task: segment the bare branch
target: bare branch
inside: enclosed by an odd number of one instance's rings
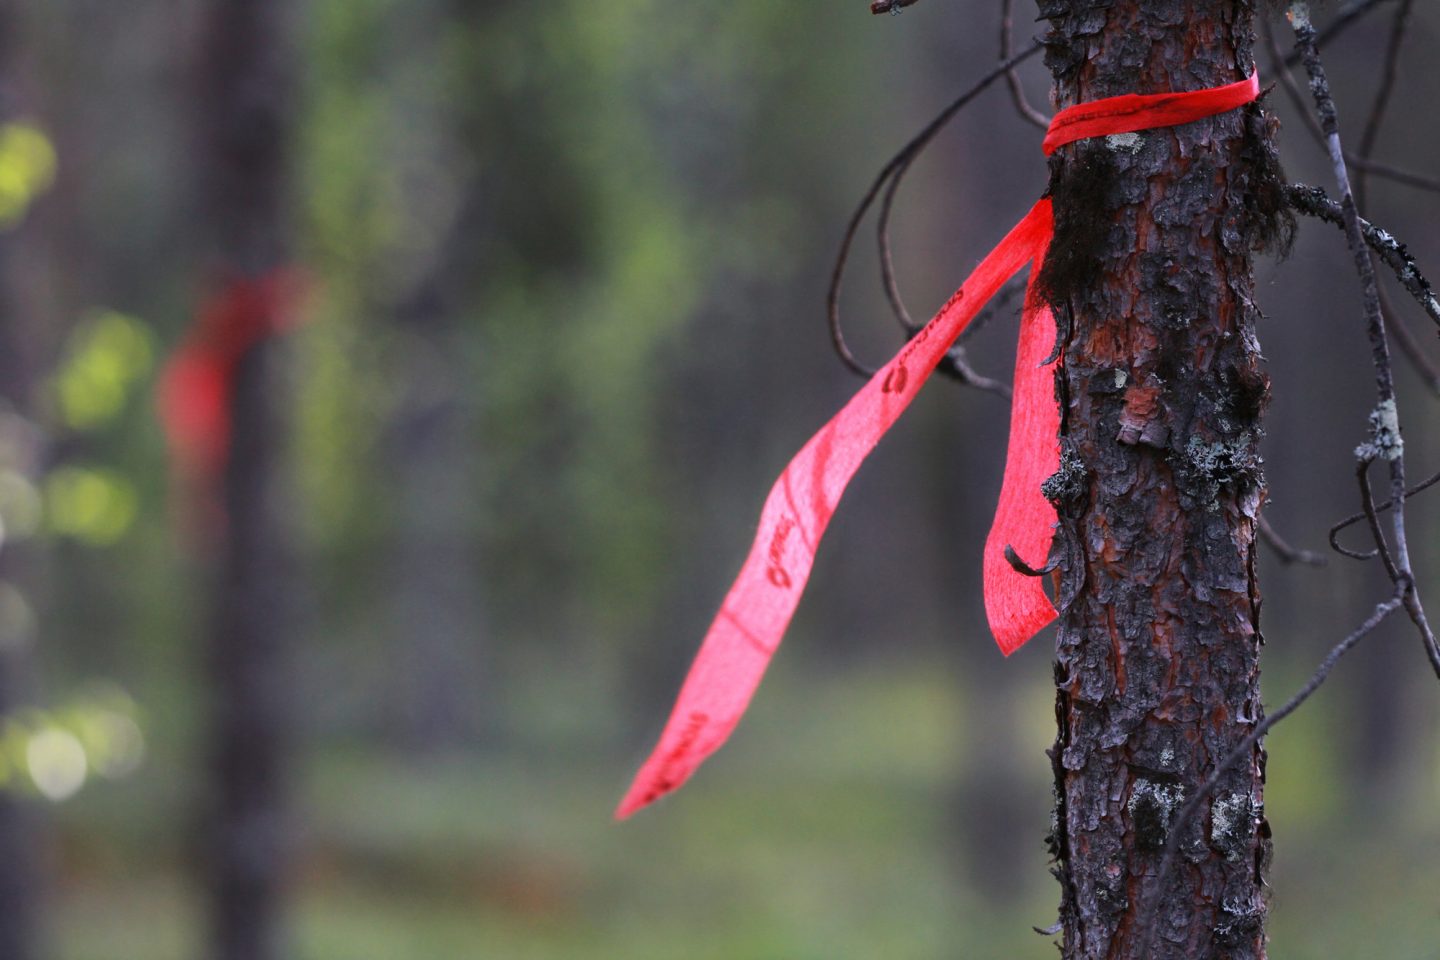
[[[1013,68],[1007,71],[1006,77],[1012,100],[1020,117],[1043,130],[1047,130],[1051,119],[1048,115],[1032,106],[1027,99],[1017,71]],[[1000,56],[1003,61],[1013,55],[1013,0],[1001,0]]]
[[[1303,93],[1285,65],[1287,61],[1267,21],[1263,26],[1263,31],[1271,56],[1273,72],[1278,83],[1296,108],[1301,119],[1317,144],[1325,147],[1325,135],[1319,123],[1309,110]],[[1347,164],[1358,171],[1428,192],[1440,193],[1440,181],[1347,151],[1344,155]]]
[[[882,188],[908,166],[958,112],[1009,70],[1033,56],[1043,48],[1038,40],[1028,48],[996,66],[973,86],[957,98],[887,163],[872,183],[849,221],[839,249],[827,295],[827,314],[832,343],[840,359],[854,372],[865,377],[874,376],[875,370],[864,365],[852,353],[844,336],[839,313],[839,293],[851,247],[860,225]]]
[[[1382,311],[1391,321],[1389,328],[1404,355],[1431,393],[1440,398],[1440,369],[1429,356],[1411,328],[1409,323],[1401,312],[1396,310],[1383,286],[1379,291]]]
[[[1288,565],[1296,563],[1318,567],[1327,565],[1327,559],[1319,554],[1292,546],[1277,533],[1263,513],[1258,519],[1258,529],[1262,540],[1276,555],[1281,562]]]
[[[1349,550],[1338,543],[1338,536],[1348,528],[1368,518],[1365,512],[1358,512],[1334,524],[1329,533],[1330,543],[1333,549],[1346,556],[1362,560],[1371,559],[1376,555],[1374,551],[1363,553]],[[1415,496],[1440,482],[1440,472],[1407,489],[1407,498]],[[1389,499],[1375,506],[1376,513],[1383,513],[1389,510],[1393,504]]]
[[[896,193],[917,152],[896,170],[885,190],[877,219],[877,237],[883,289],[894,316],[905,331],[907,338],[916,335],[923,326],[913,320],[904,303],[895,273],[889,227]],[[1003,382],[981,375],[969,365],[967,352],[957,341],[937,366],[936,371],[968,386],[1008,399],[1012,396],[1011,388]],[[982,318],[977,316],[965,329],[966,335]]]
[[[1378,553],[1392,582],[1399,582],[1401,575],[1391,554],[1374,505],[1374,501],[1369,479],[1369,470],[1374,460],[1373,455],[1361,459],[1357,465],[1357,479],[1360,487],[1362,508],[1377,548],[1371,554],[1371,557]]]
[[[1310,80],[1310,87],[1322,126],[1340,194],[1340,205],[1347,239],[1362,288],[1365,317],[1375,372],[1378,404],[1371,416],[1372,439],[1357,450],[1357,456],[1386,459],[1389,469],[1392,505],[1393,562],[1380,536],[1376,541],[1406,610],[1420,634],[1424,648],[1436,675],[1440,679],[1440,645],[1429,625],[1416,584],[1409,554],[1405,507],[1406,494],[1404,449],[1387,338],[1374,267],[1351,187],[1338,125],[1338,118],[1306,3],[1292,2],[1288,16]],[[1367,492],[1363,505],[1370,516],[1374,513]],[[1368,482],[1368,470],[1362,470],[1362,487]]]
[[[1382,62],[1380,83],[1363,130],[1358,150],[1359,158],[1368,162],[1374,151],[1397,78],[1399,54],[1413,6],[1413,0],[1401,0],[1393,19],[1385,55]],[[1357,176],[1355,185],[1357,204],[1362,210],[1368,210],[1367,197],[1367,171],[1362,169]]]

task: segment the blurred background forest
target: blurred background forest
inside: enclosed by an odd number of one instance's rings
[[[736,738],[684,794],[619,827],[609,813],[660,726],[699,638],[747,548],[764,490],[791,454],[856,387],[824,335],[823,290],[847,214],[885,158],[998,58],[998,4],[929,0],[896,17],[870,18],[861,0],[501,3],[496,0],[254,0],[268,33],[213,30],[219,0],[0,0],[0,523],[0,649],[6,710],[0,748],[2,886],[38,920],[37,958],[170,960],[208,953],[208,861],[216,802],[214,637],[226,615],[221,538],[170,465],[154,396],[162,370],[223,276],[297,265],[306,279],[300,324],[267,346],[268,469],[279,507],[258,512],[275,551],[271,698],[287,759],[275,793],[289,827],[273,848],[288,857],[282,955],[301,958],[1048,958],[1057,892],[1046,865],[1053,702],[1046,637],[1004,662],[988,637],[980,601],[980,552],[1002,470],[1007,407],[999,398],[935,380],[862,471],[836,518],[786,647]],[[1440,704],[1413,638],[1396,622],[1354,654],[1317,701],[1270,737],[1269,816],[1276,835],[1272,949],[1283,957],[1440,957]],[[1358,297],[1340,232],[1308,221],[1290,259],[1258,265],[1274,397],[1265,444],[1274,526],[1311,550],[1354,504],[1352,449],[1364,439],[1373,386]],[[896,210],[898,268],[913,310],[929,315],[1045,186],[1039,139],[996,85],[918,163]],[[1385,588],[1382,572],[1335,557],[1325,569],[1284,566],[1264,555],[1267,702],[1283,700]],[[216,224],[227,125],[249,109],[278,120],[256,169],[271,162],[282,200],[255,263]],[[1433,178],[1440,130],[1414,119],[1440,100],[1440,8],[1421,2],[1412,17],[1395,110],[1377,155]],[[1388,30],[1387,1],[1325,50],[1345,123],[1368,108]],[[1366,210],[1440,273],[1439,199],[1374,179]],[[858,352],[877,361],[897,348],[865,243],[844,304]],[[1401,373],[1412,462],[1423,477],[1440,458],[1434,395],[1408,365]],[[1277,92],[1290,178],[1329,186],[1325,159]],[[1440,511],[1416,503],[1416,569],[1440,588]],[[1008,377],[1014,327],[995,322],[975,338],[971,359],[983,372]],[[1021,72],[1033,102],[1046,103],[1046,69],[1034,60]],[[289,81],[246,86],[244,66],[258,58]],[[1038,30],[1021,2],[1019,37]],[[219,102],[234,80],[239,113]]]

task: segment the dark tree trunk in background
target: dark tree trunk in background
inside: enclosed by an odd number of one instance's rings
[[[281,445],[277,412],[282,408],[273,341],[252,349],[240,364],[231,401],[232,445],[223,481],[224,536],[221,542],[210,654],[215,709],[212,748],[214,797],[208,833],[213,954],[219,960],[267,960],[281,955],[281,902],[289,851],[285,774],[291,724],[288,659],[292,631],[287,600],[290,583],[278,494]],[[291,127],[295,108],[291,22],[300,6],[290,0],[211,0],[203,34],[200,114],[203,212],[211,237],[220,275],[257,277],[288,262],[289,244],[286,218]]]
[[[1235,766],[1186,832],[1153,917],[1137,916],[1145,880],[1155,872],[1175,812],[1260,718],[1258,596],[1254,575],[1255,518],[1264,492],[1257,446],[1268,386],[1255,336],[1251,243],[1265,232],[1265,132],[1256,107],[1116,141],[1092,138],[1061,150],[1051,161],[1057,232],[1044,279],[1062,322],[1071,324],[1057,381],[1062,403],[1064,466],[1051,489],[1062,513],[1062,538],[1076,544],[1064,574],[1084,584],[1060,620],[1056,669],[1059,736],[1053,753],[1058,795],[1054,848],[1062,890],[1063,953],[1066,958],[1138,958],[1140,928],[1155,923],[1153,958],[1263,958],[1264,878],[1270,843],[1262,805],[1264,751]],[[1234,82],[1252,71],[1252,4],[1246,0],[1116,0],[1106,3],[1040,0],[1051,28],[1047,54],[1061,107],[1118,94],[1190,90]]]
[[[390,296],[396,321],[394,367],[403,390],[387,437],[388,475],[393,479],[396,514],[392,609],[395,710],[399,737],[411,753],[458,746],[473,740],[482,728],[484,696],[481,669],[482,612],[475,530],[476,492],[475,422],[466,401],[469,384],[463,350],[466,312],[484,275],[479,253],[485,233],[484,198],[474,153],[483,146],[462,139],[483,109],[484,77],[477,84],[458,82],[461,72],[434,68],[447,37],[482,28],[489,4],[468,0],[425,0],[407,5],[395,41],[406,78],[396,108],[401,153],[393,159],[412,211],[391,255],[397,278]]]
[[[29,329],[16,288],[15,247],[21,236],[14,232],[0,233],[0,406],[0,458],[37,484],[40,454],[37,429],[29,419],[33,382],[32,358],[28,355]],[[29,960],[36,955],[36,916],[39,899],[34,838],[36,817],[19,789],[20,771],[11,770],[11,782],[0,787],[0,956],[12,960]],[[13,608],[0,622],[0,724],[8,724],[23,704],[28,670],[28,650],[34,638],[20,626],[23,620]],[[21,92],[15,75],[20,11],[14,0],[0,0],[0,126],[16,119]],[[26,564],[23,546],[0,542],[0,585],[18,590]]]

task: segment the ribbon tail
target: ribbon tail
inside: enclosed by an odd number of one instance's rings
[[[984,599],[990,629],[1003,654],[1010,655],[1056,618],[1056,610],[1043,589],[1041,579],[1015,571],[1004,554],[1008,545],[1031,566],[1041,567],[1048,556],[1058,515],[1041,491],[1041,484],[1058,470],[1060,415],[1054,395],[1054,362],[1045,364],[1055,345],[1056,327],[1053,315],[1034,287],[1049,237],[1037,251],[1022,317],[1013,390],[1011,421],[1005,472],[996,513],[984,550]]]
[[[1049,200],[1041,200],[977,267],[942,310],[888,363],[794,457],[768,495],[750,553],[708,631],[658,743],[616,810],[621,820],[683,784],[709,755],[723,744],[743,715],[794,613],[813,566],[814,553],[843,492],[864,459],[904,411],[959,334],[990,298],[1047,243],[1051,228]]]

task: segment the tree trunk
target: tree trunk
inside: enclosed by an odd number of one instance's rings
[[[436,51],[446,49],[446,40],[477,29],[490,4],[467,0],[428,0],[409,4],[395,31],[397,127],[405,133],[405,147],[389,160],[408,198],[410,214],[390,255],[393,284],[386,294],[395,323],[391,352],[397,381],[404,385],[386,438],[387,474],[394,482],[395,518],[391,602],[394,714],[399,743],[410,756],[464,746],[485,732],[485,673],[483,669],[483,602],[475,541],[476,423],[465,397],[469,385],[464,336],[477,285],[487,277],[482,250],[489,234],[487,202],[474,152],[484,144],[467,143],[464,136],[486,130],[484,101],[466,83],[441,84],[451,74],[435,70]],[[437,195],[451,198],[444,206],[427,199]]]
[[[1080,593],[1062,612],[1057,643],[1056,825],[1053,833],[1066,958],[1140,958],[1139,931],[1155,924],[1152,958],[1263,958],[1264,885],[1270,842],[1262,805],[1264,750],[1234,768],[1188,828],[1150,916],[1139,916],[1141,892],[1156,870],[1175,812],[1261,717],[1258,669],[1260,604],[1254,576],[1255,518],[1264,493],[1257,447],[1268,387],[1255,334],[1251,252],[1274,231],[1278,207],[1268,202],[1275,175],[1263,113],[1253,106],[1182,126],[1077,142],[1051,158],[1057,234],[1042,279],[1061,326],[1064,351],[1056,382],[1063,413],[1061,470],[1047,487],[1062,517],[1057,544],[1070,544],[1062,574]],[[1047,54],[1059,107],[1122,94],[1194,90],[1241,80],[1252,71],[1253,4],[1248,0],[1039,0],[1050,27]]]
[[[11,769],[0,787],[0,956],[10,960],[28,960],[36,955],[37,915],[41,902],[36,840],[39,817],[25,794],[23,769]],[[29,369],[22,353],[14,348],[22,342],[16,299],[10,294],[8,238],[0,238],[0,457],[32,484],[39,482],[42,435],[29,416]],[[0,724],[8,729],[25,710],[32,686],[31,653],[36,633],[16,611],[0,627]],[[33,567],[31,546],[6,542],[0,546],[0,588],[15,591],[11,604],[25,604],[28,583]]]
[[[231,444],[223,479],[223,530],[209,654],[215,711],[212,737],[213,791],[209,841],[212,953],[219,960],[270,960],[281,955],[280,910],[289,849],[285,778],[290,722],[287,657],[290,643],[287,560],[277,497],[279,451],[274,344],[262,343],[240,361],[230,398]],[[258,277],[286,263],[288,256],[287,197],[290,130],[294,105],[290,19],[296,12],[290,0],[212,0],[204,33],[201,116],[202,197],[221,275]]]
[[[29,349],[34,333],[17,294],[16,233],[0,233],[0,408],[0,455],[32,484],[39,481],[40,453],[38,428],[30,419],[35,371]],[[37,817],[19,786],[20,771],[11,771],[11,782],[0,785],[0,957],[28,960],[37,954],[37,909],[40,901],[35,838]],[[35,637],[17,628],[0,631],[0,722],[8,726],[25,705],[30,649]],[[0,125],[15,120],[20,92],[15,74],[21,10],[10,0],[0,0]],[[26,546],[3,542],[0,546],[0,584],[18,588],[27,576]]]

